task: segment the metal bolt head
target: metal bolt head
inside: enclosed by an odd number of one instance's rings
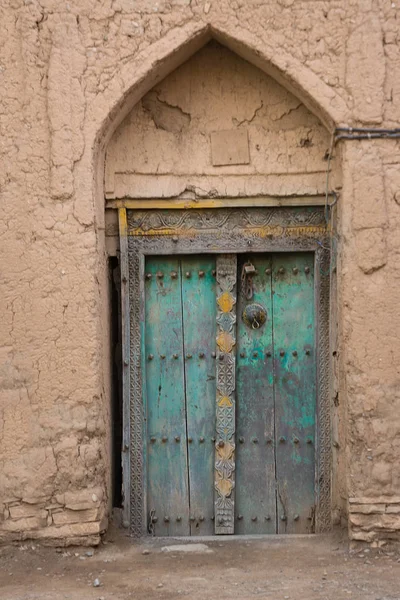
[[[220,447],[224,447],[225,444],[223,440],[221,440],[218,442],[218,446]]]
[[[310,273],[310,269],[307,265],[304,270],[306,274],[309,274]]]
[[[254,444],[257,444],[258,442],[258,438],[253,438],[253,440],[252,440]]]
[[[176,279],[177,277],[177,272],[173,271],[171,273],[171,277],[172,279]]]
[[[257,521],[257,516],[252,516],[251,519],[253,522]]]
[[[311,444],[310,445],[313,443],[311,438],[308,438],[307,440],[307,444]]]
[[[192,437],[188,437],[188,443],[192,443],[193,440]]]
[[[211,354],[212,358],[216,358],[216,352],[213,351]]]
[[[178,354],[174,354],[173,357],[174,360],[178,359]]]
[[[288,518],[284,515],[283,515],[280,517],[281,521],[286,521],[287,519]]]
[[[298,356],[298,353],[295,349],[292,353],[292,354],[294,357]]]
[[[216,269],[212,270],[212,276],[216,276],[216,270],[214,270]]]
[[[308,349],[306,349],[305,352],[306,355],[310,355],[311,353],[312,352]]]
[[[204,358],[205,355],[204,352],[200,352],[199,354],[199,358],[201,359]]]
[[[152,523],[157,523],[158,521],[158,517],[154,516],[153,518],[152,516]]]
[[[284,274],[285,270],[282,266],[281,269],[280,267],[278,271],[279,273],[280,274]]]
[[[272,272],[270,268],[266,268],[268,269],[265,269],[265,273],[267,276],[271,275],[271,271]]]
[[[244,358],[245,356],[245,352],[241,352],[240,355],[241,358]]]
[[[300,515],[296,514],[294,516],[294,521],[298,521],[299,520],[299,516]]]
[[[253,352],[253,356],[255,359],[258,355],[258,352]]]
[[[180,442],[180,436],[175,436],[175,440],[177,443]]]
[[[164,518],[164,522],[167,523],[169,523],[170,520],[168,516],[165,516]]]
[[[146,273],[145,278],[147,280],[151,280],[152,276],[152,274],[150,273]]]
[[[244,437],[239,437],[239,443],[243,444],[245,441]]]
[[[269,351],[266,352],[266,357],[270,358],[272,355],[273,354]]]
[[[162,279],[164,276],[164,274],[160,271],[159,270],[156,274],[156,276],[158,279]]]
[[[151,437],[150,439],[151,443],[155,443],[156,442],[156,438],[155,437]]]
[[[204,437],[200,437],[199,440],[200,443],[204,443],[205,439]]]
[[[240,514],[238,515],[237,516],[237,520],[242,520],[243,518],[244,517]]]
[[[281,436],[279,439],[280,443],[285,443],[286,439],[284,436]]]
[[[268,437],[266,440],[266,444],[271,444],[272,443],[272,439]]]
[[[166,357],[164,354],[161,354],[160,357],[163,361]]]
[[[204,517],[202,514],[199,518],[199,521],[202,522],[203,522],[205,518]]]
[[[282,357],[286,354],[285,353],[282,349],[280,352],[280,356]]]
[[[266,517],[265,515],[265,520],[268,521],[272,520],[271,519],[271,518],[268,514]]]
[[[223,354],[219,354],[218,359],[220,360],[218,361],[222,361],[224,360],[224,356]]]
[[[177,518],[176,516],[176,521],[179,522],[183,521],[182,520],[182,519],[179,515]]]
[[[299,442],[299,440],[296,436],[293,440],[294,444],[298,444]]]
[[[211,439],[212,442],[215,442],[216,440],[217,439],[213,436]]]
[[[186,357],[187,359],[191,359],[192,358],[192,354],[187,354]]]
[[[165,443],[168,441],[168,438],[165,436],[162,437],[162,442]]]
[[[185,274],[186,278],[190,278],[191,277],[191,273],[190,272],[186,272]]]
[[[293,268],[293,273],[296,274],[298,274],[298,268],[296,267]]]
[[[148,356],[148,360],[153,360],[154,356],[153,354],[149,354]]]
[[[204,277],[205,273],[204,271],[200,270],[199,273],[199,277],[202,278]]]
[[[177,236],[173,236],[172,239],[173,242],[176,243],[178,242],[178,238]]]

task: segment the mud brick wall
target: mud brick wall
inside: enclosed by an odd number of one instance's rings
[[[128,136],[140,143],[168,135],[170,154],[177,152],[174,136],[187,127],[198,136],[192,115],[201,109],[201,98],[177,97],[175,78],[191,79],[185,61],[207,61],[210,40],[229,49],[220,53],[228,67],[228,90],[234,88],[232,69],[246,90],[238,106],[235,129],[248,129],[249,139],[270,155],[264,162],[261,154],[248,166],[224,168],[223,178],[203,186],[211,167],[197,157],[201,169],[185,180],[178,160],[168,165],[172,193],[195,190],[242,192],[246,175],[255,186],[262,175],[262,193],[275,193],[280,180],[284,191],[311,186],[313,193],[321,189],[324,163],[322,157],[335,125],[394,127],[400,122],[400,6],[395,2],[364,0],[279,0],[275,2],[216,0],[160,0],[156,2],[123,0],[5,0],[0,6],[0,204],[1,297],[0,360],[0,540],[39,538],[50,543],[97,542],[110,512],[111,453],[109,307],[105,229],[105,195],[126,193],[126,177],[134,178],[141,195],[156,193],[146,176],[155,172],[151,160],[140,182],[135,162],[144,170],[143,157],[132,144],[125,158],[114,145]],[[333,162],[332,182],[340,191],[336,225],[338,242],[337,285],[332,303],[336,305],[332,400],[334,430],[333,465],[334,521],[348,521],[350,538],[373,541],[399,538],[400,526],[394,511],[399,497],[399,355],[400,145],[393,140],[339,142]],[[218,65],[208,63],[211,81],[216,82]],[[264,125],[276,112],[275,130]],[[259,89],[271,99],[261,107]],[[105,176],[106,148],[110,150]],[[215,107],[215,119],[223,106]],[[283,125],[290,121],[291,134]]]

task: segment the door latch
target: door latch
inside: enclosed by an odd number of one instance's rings
[[[251,300],[253,296],[253,276],[257,274],[256,267],[250,262],[248,262],[243,265],[241,277],[242,289],[242,294],[245,299]]]

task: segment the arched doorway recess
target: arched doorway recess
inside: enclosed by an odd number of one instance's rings
[[[125,395],[123,459],[124,469],[124,522],[137,535],[160,528],[160,535],[176,535],[183,521],[188,523],[184,533],[202,533],[203,524],[219,533],[327,530],[331,524],[330,408],[328,402],[328,356],[329,253],[323,250],[328,241],[323,208],[326,190],[326,155],[331,137],[318,118],[290,92],[214,40],[209,43],[210,31],[200,33],[189,49],[198,51],[185,64],[179,52],[172,61],[178,68],[131,105],[132,91],[109,120],[118,125],[112,136],[107,133],[107,156],[105,172],[105,191],[107,211],[120,210],[122,279],[131,291],[122,291],[124,367],[123,374]],[[187,490],[195,487],[195,476],[190,474],[190,441],[186,416],[180,432],[159,433],[160,440],[147,429],[142,386],[151,387],[152,376],[146,381],[146,359],[154,366],[163,353],[153,362],[154,354],[146,351],[145,332],[142,336],[143,348],[137,346],[140,324],[147,326],[142,306],[147,294],[141,280],[161,282],[164,278],[147,257],[150,244],[151,254],[176,255],[217,254],[212,271],[217,270],[213,294],[218,298],[226,292],[217,272],[230,269],[221,257],[228,252],[236,257],[234,266],[237,310],[244,312],[239,286],[245,265],[271,275],[267,294],[279,294],[274,277],[281,270],[298,274],[298,264],[279,265],[290,250],[297,252],[303,271],[315,277],[309,290],[316,299],[311,343],[315,359],[311,388],[315,390],[315,413],[314,434],[306,433],[302,441],[291,431],[290,442],[295,449],[313,447],[311,473],[313,499],[308,509],[291,510],[275,482],[278,450],[274,450],[272,461],[266,456],[257,457],[259,464],[269,464],[264,488],[274,486],[267,512],[252,515],[253,505],[244,516],[229,501],[233,489],[242,487],[240,506],[247,507],[243,490],[251,481],[234,483],[235,455],[217,449],[245,445],[245,435],[230,440],[216,438],[216,456],[212,449],[212,461],[225,463],[217,471],[216,496],[220,508],[201,507],[195,516],[191,508],[197,501]],[[154,444],[163,449],[173,434],[186,448],[186,483],[180,491],[189,498],[177,515],[168,515],[162,507],[153,508],[156,492],[149,489],[149,470],[158,474],[148,463]],[[278,432],[279,417],[273,410],[274,431],[264,430],[263,444],[248,430],[254,448],[284,445],[289,440]],[[230,223],[219,246],[211,230],[222,230],[234,215],[245,215],[246,223]],[[163,265],[171,273],[176,273],[182,299],[184,291],[182,263]],[[266,347],[263,361],[272,356],[272,379],[283,349]],[[221,362],[235,356],[218,342],[214,351]],[[206,230],[190,220],[207,211],[206,221],[214,223]],[[237,328],[232,345],[238,348],[246,336]],[[207,392],[218,404],[224,396],[218,387]],[[331,173],[331,189],[340,185],[339,172]],[[309,340],[298,341],[308,357]],[[317,108],[326,123],[332,124],[331,116]],[[240,241],[230,245],[232,226]],[[217,382],[222,376],[222,365],[216,364]],[[186,241],[199,233],[198,245]],[[130,251],[127,231],[134,232]],[[183,380],[189,369],[182,359]],[[297,475],[295,467],[291,482],[294,490]],[[276,398],[281,393],[271,386],[271,394]],[[263,506],[263,497],[257,497],[255,505]],[[229,416],[235,430],[237,415]],[[227,394],[229,403],[235,395],[233,390]],[[255,265],[261,256],[265,256],[258,269]],[[160,220],[160,211],[166,211],[166,218]],[[185,330],[182,303],[180,317]],[[186,391],[182,401],[187,412]],[[205,443],[205,436],[200,434],[199,443]],[[242,321],[242,313],[231,318]],[[249,468],[243,461],[239,471]],[[289,350],[297,358],[297,348]],[[183,225],[175,227],[181,216]],[[272,303],[266,314],[274,312]],[[240,388],[240,373],[235,374]]]

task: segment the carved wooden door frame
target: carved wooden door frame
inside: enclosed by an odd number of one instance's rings
[[[317,362],[317,420],[315,490],[316,495],[315,532],[323,532],[331,530],[331,421],[329,391],[329,307],[330,265],[329,237],[323,208],[319,206],[300,207],[143,210],[119,209],[122,322],[123,386],[123,442],[122,455],[123,477],[123,523],[135,538],[147,535],[146,478],[146,437],[145,432],[146,394],[143,388],[142,367],[143,363],[141,339],[144,333],[144,269],[146,256],[213,253],[219,255],[217,262],[217,321],[218,325],[217,342],[221,361],[217,361],[217,390],[216,409],[230,413],[224,416],[234,423],[234,379],[230,378],[229,372],[234,372],[234,358],[233,354],[235,313],[233,309],[235,297],[236,271],[229,256],[249,252],[314,252],[315,270],[315,298]],[[228,487],[234,484],[234,438],[226,439],[217,430],[216,451],[216,533],[233,533],[233,502],[229,501]],[[226,448],[220,453],[217,448]]]

